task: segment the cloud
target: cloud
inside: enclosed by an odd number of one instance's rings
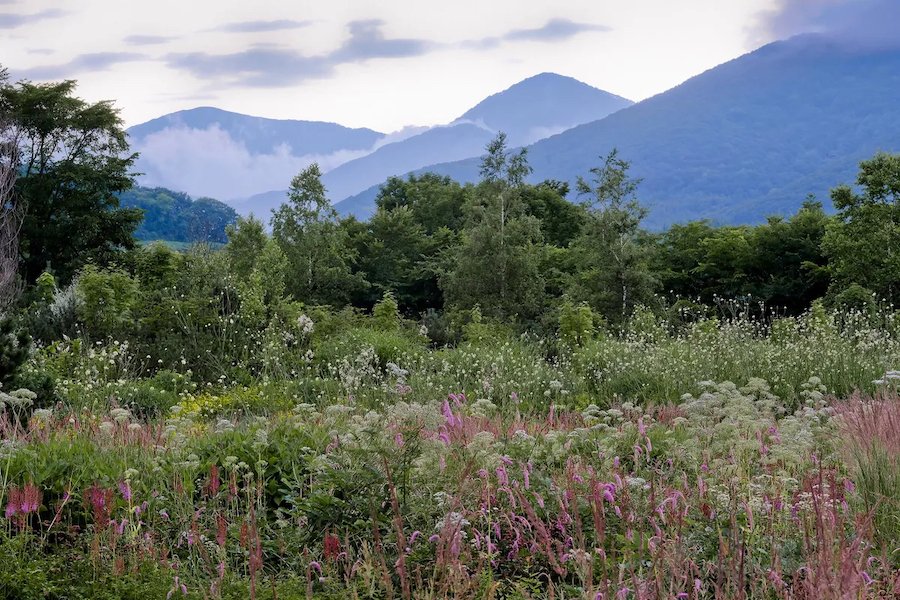
[[[236,85],[244,85],[254,87],[287,87],[305,80],[325,77],[331,74],[333,67],[325,57],[307,57],[293,50],[265,47],[261,47],[223,55],[213,55],[201,52],[172,54],[166,57],[167,65],[173,68],[186,71],[200,79],[214,79],[223,80]]]
[[[610,27],[604,25],[589,23],[580,23],[568,19],[559,18],[550,20],[540,27],[511,30],[499,36],[494,36],[463,42],[461,46],[476,49],[490,49],[508,42],[527,41],[550,42],[566,40],[579,34],[589,32],[606,32],[611,31]]]
[[[33,80],[47,80],[69,78],[78,73],[101,71],[105,70],[117,64],[142,60],[147,60],[146,56],[141,54],[122,52],[101,52],[79,55],[66,64],[40,66],[16,72],[16,77]]]
[[[780,0],[775,9],[761,13],[750,31],[751,42],[757,44],[805,33],[821,33],[843,41],[866,46],[900,46],[900,37],[897,26],[900,21],[900,3],[896,0]]]
[[[202,52],[169,54],[165,59],[168,66],[188,72],[200,79],[214,79],[235,85],[255,87],[287,87],[309,79],[330,77],[338,65],[380,58],[399,58],[423,55],[435,48],[432,44],[423,40],[409,39],[387,39],[381,31],[382,21],[355,21],[348,24],[350,36],[336,50],[322,55],[308,56],[294,50],[272,45],[257,46],[238,52],[227,54],[209,54]]]
[[[381,30],[385,22],[379,20],[352,21],[348,24],[350,36],[339,49],[329,55],[328,60],[334,64],[357,62],[379,58],[402,58],[422,55],[428,52],[434,47],[432,43],[417,39],[386,39]]]
[[[314,162],[318,162],[324,172],[350,160],[368,154],[372,150],[341,150],[325,155],[293,155],[289,144],[281,144],[270,153],[252,154],[242,142],[236,140],[217,124],[205,129],[195,129],[182,126],[170,127],[151,134],[132,145],[132,149],[140,153],[137,169],[145,174],[138,178],[141,185],[166,187],[196,196],[208,196],[223,200],[237,200],[274,189],[286,189],[294,175]]]
[[[152,45],[163,44],[178,39],[174,36],[148,35],[139,35],[131,35],[124,38],[123,42],[129,45]]]
[[[544,26],[536,28],[512,30],[502,37],[506,40],[551,41],[557,41],[569,38],[584,32],[609,32],[611,28],[604,25],[576,22],[566,19],[551,19]]]
[[[215,123],[205,129],[193,128],[181,124],[174,125],[132,141],[132,149],[140,154],[136,169],[144,174],[138,178],[141,185],[165,187],[187,193],[193,196],[208,196],[227,201],[239,200],[271,190],[286,189],[294,175],[314,162],[327,172],[347,162],[368,155],[384,145],[401,141],[425,131],[428,127],[407,127],[379,138],[367,149],[342,149],[326,154],[295,155],[288,143],[283,143],[268,152],[254,153],[241,141],[234,139],[228,131]]]
[[[40,12],[28,14],[0,13],[0,29],[13,29],[33,23],[49,19],[59,18],[67,14],[66,12],[58,9],[49,9]]]
[[[285,19],[280,20],[258,21],[238,22],[226,24],[220,27],[215,28],[214,31],[219,31],[235,33],[250,33],[267,32],[298,29],[306,27],[313,23],[310,21],[301,21]]]

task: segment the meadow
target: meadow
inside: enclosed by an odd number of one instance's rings
[[[433,173],[386,180],[368,221],[337,215],[316,163],[303,168],[267,224],[253,217],[233,221],[211,203],[155,190],[136,193],[146,207],[123,208],[119,200],[134,185],[134,160],[119,113],[110,102],[89,103],[73,95],[75,82],[12,84],[0,67],[0,597],[14,599],[498,599],[867,599],[900,597],[900,253],[900,155],[880,153],[860,163],[856,185],[832,188],[833,215],[811,197],[792,215],[777,215],[755,225],[721,226],[700,220],[649,232],[629,161],[614,150],[576,180],[531,183],[527,149],[511,148],[503,132],[486,145],[478,183],[460,183]],[[148,235],[190,243],[189,248],[136,243],[142,220]]]
[[[39,391],[6,389],[1,398],[0,495],[6,518],[0,538],[0,589],[9,598],[891,598],[900,592],[900,371],[900,317],[892,311],[831,312],[818,303],[799,317],[761,318],[742,314],[674,323],[639,310],[623,330],[582,337],[564,329],[543,339],[473,319],[452,348],[431,345],[420,324],[402,320],[388,301],[371,313],[316,311],[282,323],[280,330],[254,336],[255,345],[226,344],[231,377],[202,377],[202,362],[186,358],[163,370],[123,340],[96,342],[67,337],[33,351],[20,377]],[[258,370],[252,381],[238,381],[251,364]],[[219,319],[216,336],[237,324]]]

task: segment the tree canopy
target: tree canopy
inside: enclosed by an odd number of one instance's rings
[[[32,283],[42,271],[50,269],[62,280],[70,279],[81,265],[89,261],[106,262],[111,260],[119,249],[133,247],[135,231],[142,217],[138,209],[119,209],[118,194],[132,187],[132,168],[136,155],[130,152],[121,120],[111,102],[89,103],[75,96],[75,81],[35,84],[25,81],[0,86],[0,109],[13,124],[12,138],[18,150],[19,169],[14,201],[22,206],[25,215],[19,237],[24,278]]]

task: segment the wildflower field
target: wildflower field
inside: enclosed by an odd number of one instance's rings
[[[565,334],[541,340],[475,322],[456,347],[431,347],[416,323],[376,316],[301,316],[282,325],[275,345],[268,330],[253,350],[231,358],[231,377],[197,376],[187,357],[162,370],[123,341],[93,342],[70,338],[37,349],[25,364],[22,378],[36,389],[5,390],[1,420],[0,491],[5,520],[0,537],[0,591],[8,598],[619,598],[895,598],[900,592],[900,371],[900,320],[895,313],[829,312],[818,305],[797,318],[774,320],[743,317],[698,320],[678,326],[639,312],[625,329],[569,344]],[[265,364],[251,380],[239,381],[240,366]]]
[[[828,208],[814,197],[790,203],[756,160],[697,169],[695,152],[686,148],[657,166],[634,144],[585,161],[556,137],[532,168],[521,136],[494,131],[471,182],[420,171],[388,179],[378,188],[334,205],[325,184],[369,167],[308,164],[316,155],[331,163],[358,150],[300,150],[283,141],[261,156],[299,167],[278,207],[268,192],[234,204],[271,218],[243,217],[223,203],[161,188],[135,188],[141,167],[118,109],[112,101],[89,102],[74,95],[76,82],[13,81],[0,64],[0,599],[21,600],[421,600],[900,599],[900,155],[880,151],[861,163],[854,183],[822,181],[844,158],[769,144],[765,151],[792,173],[791,196],[833,185]],[[381,35],[381,21],[350,21],[350,37],[333,53],[308,58],[279,47],[217,57],[242,64],[257,60],[337,66],[374,49],[383,58],[433,44]],[[796,95],[768,105],[761,87],[750,103],[779,115],[794,106],[840,139],[876,134],[878,114],[831,128]],[[102,52],[15,73],[50,73],[152,63],[153,56]],[[540,29],[518,29],[489,41],[554,41],[597,27],[556,18]],[[732,124],[762,136],[771,119],[754,126],[751,111],[727,110],[715,149],[748,149]],[[304,19],[232,23],[219,32],[273,34],[313,23]],[[673,188],[644,205],[632,161]],[[818,67],[833,44],[814,44],[815,52],[764,52],[759,69],[783,54]],[[33,14],[0,14],[0,30],[70,14],[47,9]],[[270,147],[273,131],[241,125],[240,149]],[[454,152],[495,128],[464,118]],[[216,64],[212,55],[168,53],[162,62]],[[319,137],[315,122],[280,122],[301,137]],[[183,118],[139,126],[155,139]],[[688,119],[676,127],[679,140],[710,124]],[[370,150],[392,163],[406,153],[377,143]],[[702,191],[718,177],[736,184],[734,193]],[[834,110],[850,110],[862,97],[852,90],[848,102],[828,100]],[[130,35],[124,42],[155,44],[175,37]],[[691,213],[714,219],[675,223],[690,199]],[[811,87],[793,66],[776,77]],[[782,133],[809,146],[809,137],[793,126]],[[517,100],[510,124],[533,110]],[[703,83],[718,102],[737,96]],[[653,146],[656,128],[634,120]],[[211,67],[209,75],[225,84],[228,73]],[[542,92],[539,106],[562,107]],[[257,159],[241,167],[265,175]],[[169,180],[155,169],[144,182]]]

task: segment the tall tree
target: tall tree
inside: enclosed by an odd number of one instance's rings
[[[288,194],[288,202],[273,212],[271,223],[274,238],[286,256],[289,265],[288,290],[295,298],[306,303],[340,305],[346,303],[355,289],[365,283],[351,272],[351,264],[353,257],[346,230],[340,226],[336,213],[327,198],[318,164],[314,163],[293,178]]]
[[[457,308],[480,307],[483,314],[501,319],[516,318],[527,320],[536,317],[544,302],[544,282],[540,272],[540,259],[543,249],[539,219],[528,214],[522,195],[525,177],[531,172],[525,149],[515,152],[507,150],[506,136],[502,133],[489,143],[481,165],[481,181],[473,190],[466,208],[467,219],[461,245],[456,249],[454,264],[441,282],[447,304]]]
[[[0,110],[13,124],[12,140],[18,150],[19,172],[14,201],[25,213],[20,238],[24,277],[30,282],[48,267],[62,280],[69,279],[81,265],[89,261],[108,262],[123,248],[134,247],[133,234],[141,218],[140,211],[120,209],[117,194],[132,187],[131,168],[137,155],[130,153],[120,116],[110,102],[88,103],[74,96],[75,81],[35,85],[27,81],[0,87]]]
[[[602,165],[590,170],[591,180],[578,177],[577,190],[588,213],[588,218],[573,249],[578,270],[573,285],[572,296],[587,301],[611,322],[620,323],[627,319],[634,307],[651,300],[655,285],[649,265],[649,245],[642,241],[641,223],[648,212],[635,197],[640,180],[629,176],[630,163],[620,158],[614,149],[603,161]]]
[[[19,276],[19,238],[24,207],[15,197],[19,165],[19,151],[15,138],[15,124],[6,112],[0,112],[0,311],[4,310],[14,303],[21,290],[21,280]],[[7,71],[0,66],[0,87],[5,87],[7,79]]]
[[[832,190],[831,197],[838,214],[836,219],[829,225],[823,241],[823,248],[829,259],[833,282],[831,291],[838,292],[854,283],[895,304],[900,302],[900,154],[878,153],[871,159],[862,162],[856,182],[861,193],[844,184]]]
[[[263,222],[252,216],[248,218],[239,217],[234,225],[228,226],[227,230],[228,242],[225,247],[225,252],[230,264],[231,271],[239,278],[246,278],[250,276],[268,240]]]

